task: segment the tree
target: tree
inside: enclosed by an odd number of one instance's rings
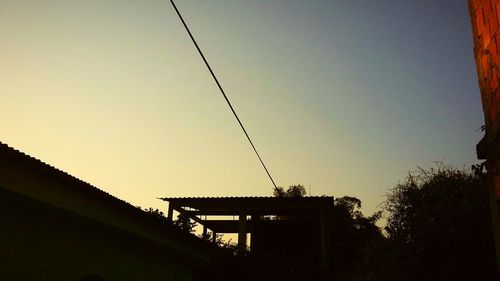
[[[487,188],[485,184],[485,177],[481,166],[473,166],[472,171],[466,171],[440,164],[436,167],[428,170],[420,169],[416,172],[410,174],[404,182],[398,184],[388,193],[383,206],[388,215],[386,230],[389,241],[385,262],[388,266],[385,270],[386,280],[496,280],[494,248],[488,201]]]
[[[188,216],[183,213],[179,213],[177,216],[177,219],[173,221],[172,225],[176,227],[185,232],[191,233],[195,233],[194,227],[197,225],[196,222],[192,222]],[[146,208],[148,209],[143,209],[143,211],[152,216],[158,218],[167,222],[169,222],[169,221],[162,211],[158,210],[160,209]],[[142,208],[138,206],[137,208],[141,209]]]
[[[221,234],[214,234],[216,235],[215,240],[215,244],[221,248],[229,250],[232,254],[236,256],[240,251],[241,250],[238,246],[236,242],[235,244],[230,237],[227,241],[223,239],[223,235]],[[206,233],[201,235],[200,238],[205,240],[208,241],[213,241],[213,237],[214,233],[212,232],[208,232]],[[244,254],[248,254],[249,249],[245,249],[247,252]]]
[[[306,195],[306,191],[304,187],[303,186],[299,184],[300,185],[293,185],[289,187],[286,191],[281,187],[276,187],[273,192],[274,197],[303,197]]]
[[[380,261],[379,258],[385,243],[385,238],[376,223],[381,217],[382,212],[377,212],[371,216],[365,217],[361,211],[361,202],[358,198],[347,196],[335,198],[334,204],[333,223],[334,229],[332,238],[333,246],[333,254],[336,280],[378,280],[380,276],[378,270]]]
[[[158,209],[154,209],[150,207],[151,208],[149,208],[142,210],[149,214],[162,220],[167,220],[163,212]],[[140,207],[137,208],[141,209]]]
[[[377,212],[371,216],[365,217],[361,211],[361,200],[355,197],[345,196],[334,199],[334,208],[332,218],[332,224],[334,229],[331,240],[332,244],[333,261],[335,268],[335,280],[377,280],[379,264],[379,259],[380,253],[385,242],[385,238],[376,223],[381,217],[382,212]],[[303,197],[306,193],[305,188],[301,185],[292,185],[286,191],[281,187],[275,188],[273,193],[275,197]],[[291,216],[282,216],[275,216],[274,219],[294,219],[297,217]],[[289,243],[293,245],[293,240]]]
[[[295,185],[289,186],[287,190],[285,191],[283,187],[278,187],[274,188],[273,195],[275,197],[282,197],[280,198],[289,197],[304,197],[306,194],[305,188],[302,185],[298,184],[299,185]],[[288,220],[292,219],[297,218],[296,216],[282,215],[275,215],[277,216],[263,217],[260,219],[267,219],[284,220]]]
[[[194,228],[197,224],[189,218],[189,216],[183,213],[179,213],[176,220],[174,220],[173,225],[177,227],[184,232],[193,233],[195,232]]]

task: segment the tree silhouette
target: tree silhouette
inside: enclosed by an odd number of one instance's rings
[[[274,197],[303,197],[306,195],[306,191],[303,185],[298,184],[300,185],[293,185],[291,186],[285,191],[283,187],[276,187],[273,192]]]
[[[422,169],[410,174],[405,181],[395,186],[389,193],[383,206],[388,215],[386,229],[389,241],[385,259],[385,276],[387,280],[496,280],[493,237],[489,212],[487,188],[485,184],[485,177],[481,166],[473,166],[473,171],[465,171],[441,164],[434,168],[427,170]]]
[[[333,254],[336,280],[378,280],[380,275],[378,271],[379,265],[379,257],[385,243],[385,238],[376,223],[381,217],[382,212],[377,212],[371,216],[365,217],[361,211],[361,202],[358,198],[347,196],[335,198],[333,218],[333,224],[334,230],[332,234],[333,250]]]
[[[173,225],[177,227],[181,230],[188,233],[193,233],[195,232],[194,228],[197,224],[196,222],[192,221],[191,220],[187,215],[183,213],[179,213],[177,216],[177,219],[173,221]]]
[[[158,209],[154,209],[150,207],[151,208],[144,209],[142,210],[149,214],[162,220],[167,220],[163,212]],[[139,206],[138,208],[140,208]]]
[[[379,266],[379,258],[380,254],[383,250],[386,240],[376,222],[381,218],[382,212],[377,212],[371,216],[365,217],[361,211],[361,200],[355,197],[347,196],[334,199],[334,209],[332,219],[332,223],[334,230],[331,236],[333,261],[335,269],[335,280],[377,280],[379,274],[378,270]],[[276,197],[303,197],[306,193],[305,188],[300,184],[291,186],[286,190],[281,187],[275,188],[273,194]],[[294,216],[275,216],[274,219],[294,219]],[[293,240],[289,243],[293,246]]]
[[[196,222],[191,221],[189,217],[182,213],[177,214],[177,219],[172,222],[172,225],[176,227],[185,232],[192,233],[196,232],[195,231],[194,229],[197,224],[196,223]],[[142,210],[152,216],[165,221],[169,221],[166,217],[163,212],[157,209],[149,208],[145,209]],[[140,207],[136,207],[140,209],[142,208]]]

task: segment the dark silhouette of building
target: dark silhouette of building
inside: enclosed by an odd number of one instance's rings
[[[208,265],[214,260],[221,260],[226,253],[217,247],[190,234],[184,233],[171,225],[113,196],[38,160],[0,143],[0,280],[122,280],[192,280],[195,268]]]
[[[167,216],[170,220],[175,210],[202,225],[204,234],[211,229],[213,243],[217,234],[238,233],[238,256],[232,270],[214,267],[206,269],[201,275],[206,281],[206,276],[214,276],[228,280],[319,280],[328,277],[333,270],[332,257],[332,217],[334,204],[333,197],[235,197],[201,198],[161,198],[169,203]],[[250,241],[247,241],[247,234],[250,234]]]
[[[295,280],[325,280],[332,271],[331,244],[333,197],[278,198],[274,197],[176,198],[164,198],[168,203],[168,220],[147,213],[91,185],[0,142],[0,280],[120,280]],[[238,233],[239,250],[237,254],[175,227],[171,221],[174,210],[183,213],[202,226],[205,233],[209,230],[215,233]],[[207,219],[207,216],[222,216],[219,220]],[[250,241],[245,240],[248,233],[251,237]],[[239,219],[227,219],[234,216]]]
[[[478,159],[485,159],[488,177],[488,183],[489,187],[491,212],[495,237],[497,261],[497,269],[500,273],[500,172],[500,127],[500,24],[500,0],[468,0],[469,10],[473,35],[474,53],[485,123],[484,126],[485,135],[481,141],[477,144],[477,153]]]

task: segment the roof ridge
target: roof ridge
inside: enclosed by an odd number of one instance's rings
[[[54,176],[62,177],[62,179],[72,181],[78,184],[87,186],[93,190],[105,195],[113,198],[133,207],[136,207],[128,202],[121,199],[101,189],[90,183],[70,174],[69,173],[43,161],[22,151],[10,146],[7,144],[0,141],[0,153],[10,153],[13,157],[24,158],[24,159],[32,162],[28,164],[34,165],[35,168],[46,169]]]

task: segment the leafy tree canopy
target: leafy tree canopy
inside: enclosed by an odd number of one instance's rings
[[[177,227],[184,232],[193,233],[195,232],[195,229],[194,229],[197,224],[196,222],[192,221],[191,220],[187,215],[183,213],[180,213],[177,215],[177,219],[173,221],[173,225]]]
[[[485,175],[480,166],[473,166],[471,171],[460,170],[440,163],[436,168],[418,170],[409,174],[406,180],[396,185],[388,194],[383,206],[387,214],[387,224],[385,228],[389,241],[389,247],[386,257],[387,268],[385,274],[387,280],[495,280],[494,266],[495,262],[487,187],[485,183]]]
[[[182,213],[177,214],[177,219],[173,221],[173,226],[174,226],[185,232],[192,233],[196,232],[195,231],[196,222],[190,220],[190,218],[186,215]],[[151,208],[147,208],[142,210],[152,216],[156,217],[162,220],[168,221],[164,213],[160,210]],[[138,207],[136,207],[140,209],[142,208]]]
[[[273,192],[274,197],[303,197],[306,195],[306,191],[303,185],[298,184],[300,185],[293,185],[291,186],[285,191],[283,187],[276,187]]]
[[[347,196],[335,198],[334,204],[333,223],[334,230],[332,238],[333,246],[333,256],[336,269],[336,280],[376,280],[377,269],[380,262],[380,253],[385,241],[385,238],[376,223],[381,218],[381,212],[377,212],[369,217],[364,216],[361,210],[361,200],[355,197]]]

